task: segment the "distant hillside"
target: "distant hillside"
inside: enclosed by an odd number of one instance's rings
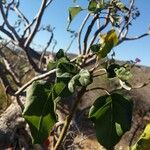
[[[24,52],[20,51],[21,50],[13,51],[13,53],[10,49],[6,48],[3,51],[7,57],[11,65],[12,64],[14,65],[12,66],[15,71],[20,78],[23,84],[24,83],[25,83],[32,78],[35,74],[33,70],[32,71],[30,66],[25,56]],[[136,86],[137,86],[145,82],[149,79],[150,79],[150,67],[140,66],[136,66],[132,69],[133,77],[131,81],[131,85],[132,84]],[[110,85],[114,88],[114,83],[111,81],[107,80],[105,76],[103,76],[95,78],[93,83],[92,86],[97,86],[99,83],[102,88],[103,86],[106,88],[110,86]],[[148,88],[149,86],[146,87],[142,88],[139,93],[145,97],[147,98],[144,98],[146,101],[148,101],[148,97],[150,96],[150,93]],[[3,91],[1,92],[0,93],[0,100],[1,98],[0,104],[1,104],[0,106],[4,106],[2,104],[5,100],[8,97],[4,94],[4,90],[1,84],[0,85],[0,91]],[[77,55],[75,54],[71,54],[71,52],[68,56],[72,59],[73,58]],[[123,64],[125,62],[123,61],[119,61],[118,60],[119,64]],[[52,53],[48,52],[47,51],[47,55],[49,55]],[[97,93],[97,91],[93,91],[95,92],[94,95]],[[102,93],[102,91],[98,91],[99,94],[99,92]],[[92,63],[89,65],[92,66]],[[113,83],[113,85],[110,84],[112,84]],[[136,91],[135,89],[134,91]],[[10,79],[11,81],[11,78]],[[134,92],[133,93],[134,95]]]
[[[133,139],[133,143],[137,138],[139,134],[140,134],[144,127],[147,122],[150,122],[150,84],[142,88],[136,89],[134,89],[129,92],[124,92],[124,94],[131,96],[132,99],[134,103],[133,120],[133,122],[131,130],[125,134],[123,138],[118,145],[118,147],[120,146],[124,146],[124,149],[128,144],[132,137]],[[31,79],[35,75],[34,71],[30,68],[27,60],[23,53],[19,51],[13,53],[8,50],[6,50],[7,56],[8,57],[11,64],[15,64],[13,67],[16,72],[21,78],[22,83],[24,83]],[[133,75],[132,79],[130,80],[130,84],[136,87],[140,86],[144,83],[150,80],[150,67],[140,66],[134,66],[131,71]],[[93,82],[88,88],[96,87],[98,86],[103,87],[109,90],[113,89],[118,86],[118,83],[113,80],[108,80],[104,74],[103,76],[97,77],[94,78]],[[91,105],[98,95],[102,95],[106,93],[100,90],[94,90],[96,91],[89,92],[84,95],[78,109],[82,112],[85,108]],[[9,103],[9,99],[6,95],[3,87],[1,83],[0,85],[0,113],[4,111]],[[86,115],[84,112],[85,115],[81,116],[80,115],[82,121],[80,124],[80,128],[86,135],[90,134],[86,132],[92,132],[94,128],[91,128],[90,123],[85,117]],[[89,145],[94,145],[99,147],[95,137],[94,134],[91,138],[87,138],[84,142]],[[70,54],[71,58],[75,56],[74,54]],[[120,64],[124,63],[123,61],[119,61]],[[85,146],[85,149],[88,149],[90,147]],[[26,75],[24,74],[26,71]],[[133,138],[133,134],[135,134],[134,136]],[[18,56],[19,53],[19,58]]]

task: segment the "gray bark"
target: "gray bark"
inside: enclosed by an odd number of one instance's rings
[[[10,146],[11,146],[19,150],[20,148],[21,150],[21,146],[25,146],[23,147],[27,150],[31,148],[32,147],[30,134],[29,133],[25,122],[21,114],[22,114],[20,106],[15,102],[13,102],[5,111],[5,112],[1,114],[0,121],[0,148],[4,149]]]

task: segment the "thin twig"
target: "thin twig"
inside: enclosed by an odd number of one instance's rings
[[[86,92],[97,90],[102,90],[103,91],[108,95],[110,95],[110,92],[106,89],[102,87],[96,87],[86,90]]]
[[[145,33],[143,34],[138,36],[132,37],[127,37],[123,38],[124,42],[126,39],[126,41],[133,40],[141,39],[142,38],[150,35],[150,33]]]
[[[103,69],[93,70],[92,68],[92,76],[93,78],[101,76],[108,74],[107,73],[106,69],[102,68]],[[101,72],[101,71],[103,72],[98,74],[96,73]],[[97,75],[94,75],[95,74]]]
[[[17,78],[17,74],[13,71],[13,69],[10,64],[8,60],[2,50],[8,43],[9,45],[9,42],[4,45],[3,44],[1,48],[0,49],[0,56],[2,57],[4,65],[5,65],[5,69],[9,75],[10,75],[17,86],[20,86],[21,84],[21,83],[18,77]]]
[[[79,29],[78,36],[78,42],[79,54],[83,53],[81,51],[81,35],[84,27],[86,23],[90,16],[89,12],[86,17],[84,19]]]
[[[87,46],[88,39],[94,25],[99,16],[97,13],[92,20],[89,26],[88,27],[84,37],[84,43],[83,47],[84,45],[83,50],[83,54],[86,54]]]
[[[132,9],[134,5],[135,1],[136,0],[131,0],[129,6],[130,4],[129,9],[127,16],[126,15],[127,20],[126,20],[124,25],[120,31],[118,35],[119,40],[121,38],[125,38],[128,32],[129,28],[129,24],[130,24],[132,20],[131,17],[132,13]],[[124,30],[125,29],[126,29],[125,33],[123,37],[121,37],[122,33]],[[131,19],[131,20],[130,20],[130,19]]]
[[[51,34],[48,42],[47,43],[47,44],[42,53],[39,64],[39,68],[43,67],[42,66],[43,59],[45,54],[46,54],[46,52],[50,45],[53,39],[54,35],[53,30],[50,31]]]
[[[62,130],[60,134],[59,138],[56,144],[55,145],[54,149],[52,150],[58,150],[64,139],[66,135],[67,131],[69,127],[73,117],[76,111],[78,105],[81,100],[82,95],[85,93],[86,89],[84,86],[81,90],[81,91],[78,92],[77,98],[71,112],[70,112],[69,116],[67,116]]]
[[[106,28],[106,27],[109,23],[109,20],[110,10],[109,8],[108,13],[106,17],[105,23],[95,32],[93,38],[92,38],[88,47],[86,51],[88,55],[89,51],[90,53],[90,48],[95,41],[98,35],[102,30]]]
[[[36,32],[38,29],[40,25],[42,19],[43,13],[44,13],[47,2],[47,0],[42,0],[42,3],[38,13],[37,16],[35,23],[35,24],[31,33],[28,37],[24,45],[24,47],[28,47],[32,41],[36,33]]]
[[[29,25],[29,21],[25,16],[16,6],[15,4],[13,8],[13,9],[16,13],[18,16],[18,17],[22,19],[22,21],[24,21],[25,26],[28,26]],[[30,29],[29,32],[30,34]]]
[[[15,94],[16,95],[18,95],[22,92],[28,87],[35,81],[41,80],[55,73],[57,69],[54,69],[50,71],[40,75],[33,78],[28,82],[21,87]]]
[[[19,79],[16,74],[11,67],[11,66],[7,60],[8,59],[3,58],[3,61],[5,65],[5,68],[9,74],[12,78],[16,85],[19,86],[21,85],[21,83]]]
[[[0,31],[2,32],[12,40],[15,41],[15,39],[11,32],[5,29],[4,30],[4,26],[0,26]]]
[[[12,33],[14,39],[18,42],[20,39],[20,38],[18,34],[15,30],[10,24],[7,19],[7,17],[4,11],[3,5],[1,0],[0,5],[0,10],[2,15],[2,19],[3,17],[4,22],[8,28]]]
[[[1,81],[2,81],[5,88],[6,93],[12,95],[14,95],[15,91],[13,87],[11,85],[10,80],[8,80],[6,70],[4,65],[0,62],[0,75]]]
[[[66,49],[66,52],[68,52],[76,38],[77,38],[77,33],[74,33],[73,37],[71,41]]]

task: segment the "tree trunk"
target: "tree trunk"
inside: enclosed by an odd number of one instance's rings
[[[0,121],[0,148],[4,149],[9,147],[13,147],[16,150],[16,149],[20,150],[23,146],[26,150],[32,149],[31,137],[29,131],[25,122],[22,116],[22,112],[20,106],[16,103],[18,102],[14,102],[1,114]]]

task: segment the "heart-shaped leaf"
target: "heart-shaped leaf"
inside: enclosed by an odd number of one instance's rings
[[[89,118],[91,118],[95,125],[96,131],[96,135],[98,140],[104,147],[108,149],[112,149],[119,141],[124,133],[129,130],[131,126],[132,114],[132,103],[127,99],[121,95],[117,93],[112,93],[114,94],[102,96],[97,99],[94,103],[90,110],[89,114]]]
[[[66,55],[63,49],[60,49],[56,54],[56,56],[55,56],[57,60],[61,59],[62,57],[66,57]]]
[[[78,73],[77,75],[76,75],[69,81],[68,86],[69,91],[73,93],[76,85],[76,83],[78,80],[80,76],[79,75]]]
[[[81,69],[79,73],[80,76],[79,81],[82,86],[86,86],[91,83],[91,77],[89,71],[86,69]]]
[[[58,63],[56,74],[57,78],[57,81],[62,81],[66,83],[67,84],[71,79],[71,78],[79,72],[79,68],[75,65],[74,64],[69,62],[70,61],[66,61]]]
[[[51,130],[56,122],[56,119],[54,111],[54,104],[52,98],[52,96],[51,85],[44,83],[34,82],[30,87],[27,92],[27,96],[25,106],[23,113],[23,115],[25,119],[28,123],[30,127],[31,132],[33,139],[33,143],[38,143],[40,144],[44,142],[47,138]]]
[[[62,98],[67,97],[71,95],[71,93],[68,88],[68,83],[60,82],[56,82],[53,88],[54,99],[58,98],[56,97],[61,97]]]
[[[82,11],[82,8],[80,6],[76,6],[74,7],[70,7],[69,10],[69,18],[68,16],[69,24],[70,24],[77,14],[81,11]]]
[[[117,45],[118,41],[118,38],[116,33],[114,29],[112,30],[111,30],[106,34],[108,35],[101,35],[101,44],[100,42],[101,46],[99,52],[97,54],[98,57],[101,58],[105,58],[110,51],[111,51],[113,47]]]

